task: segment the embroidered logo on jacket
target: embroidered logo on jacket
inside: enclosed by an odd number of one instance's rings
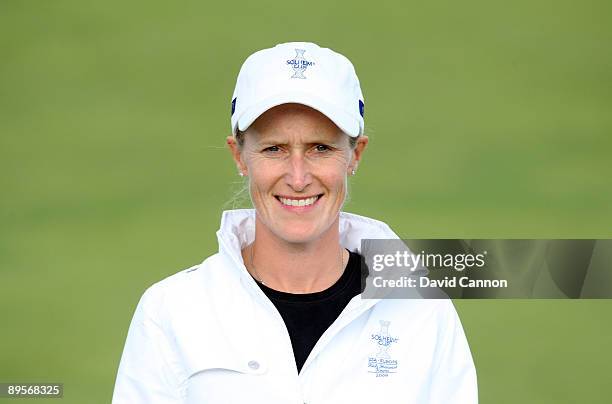
[[[399,338],[395,338],[389,334],[390,321],[379,320],[381,328],[379,333],[371,334],[371,339],[376,345],[377,351],[368,357],[368,373],[376,373],[376,377],[387,377],[390,373],[394,373],[397,371],[398,361],[392,357],[389,351],[393,343],[398,342]]]

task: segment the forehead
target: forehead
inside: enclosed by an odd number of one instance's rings
[[[318,111],[305,105],[297,104],[282,104],[268,110],[258,117],[251,127],[249,131],[256,133],[259,140],[293,140],[297,141],[304,140],[308,141],[318,139],[330,141],[337,141],[346,136],[330,119]]]

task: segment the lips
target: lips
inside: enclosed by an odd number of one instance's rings
[[[280,201],[284,205],[290,207],[306,207],[315,204],[318,199],[323,195],[321,194],[308,197],[301,197],[295,198],[297,197],[280,196],[276,196],[276,199]]]

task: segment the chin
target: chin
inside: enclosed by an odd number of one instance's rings
[[[312,241],[322,236],[322,232],[318,231],[317,226],[313,225],[309,225],[299,224],[292,226],[291,224],[287,224],[281,228],[277,235],[284,240],[291,243],[304,243]]]

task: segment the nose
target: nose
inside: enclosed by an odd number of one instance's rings
[[[288,161],[288,166],[285,178],[287,183],[294,191],[299,192],[304,191],[308,185],[312,183],[312,176],[310,168],[310,165],[302,153],[293,153]]]

